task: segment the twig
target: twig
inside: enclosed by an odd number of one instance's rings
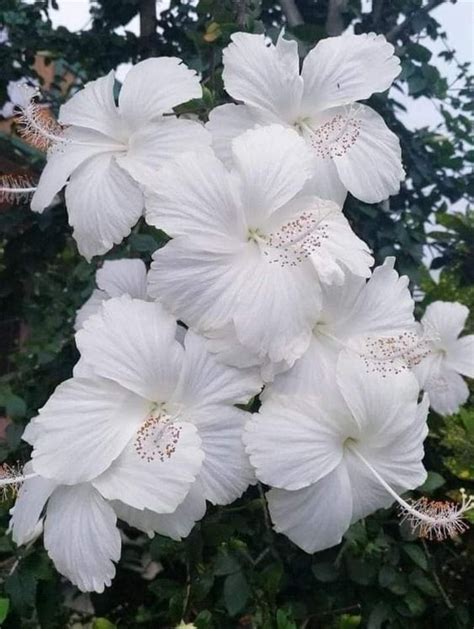
[[[387,40],[393,43],[400,38],[409,27],[415,18],[422,14],[427,14],[435,8],[443,3],[446,0],[429,0],[429,2],[418,10],[412,12],[406,17],[404,21],[398,24],[391,29],[386,35]]]
[[[286,18],[286,20],[289,26],[292,27],[298,26],[304,24],[304,20],[294,0],[280,0],[280,6]]]
[[[454,609],[454,606],[451,601],[448,595],[444,589],[442,585],[436,570],[434,562],[428,548],[426,541],[422,539],[421,541],[424,548],[425,553],[429,560],[432,566],[432,574],[439,591],[446,605],[450,610]]]
[[[329,0],[328,11],[325,27],[326,33],[330,36],[336,36],[341,35],[344,29],[344,22],[342,16],[347,7],[347,0]]]

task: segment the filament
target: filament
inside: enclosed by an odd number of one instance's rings
[[[462,515],[474,508],[474,496],[466,497],[465,491],[461,489],[462,500],[461,505],[449,502],[430,501],[426,498],[410,503],[401,498],[388,484],[369,462],[352,446],[348,446],[351,450],[364,464],[378,481],[400,506],[403,518],[401,522],[408,521],[411,525],[414,532],[418,532],[421,537],[440,541],[464,532],[469,527]]]
[[[7,203],[18,203],[27,201],[35,191],[36,188],[30,178],[24,175],[5,175],[0,177],[0,202]]]
[[[30,479],[38,476],[38,474],[34,473],[23,474],[20,466],[11,466],[7,464],[0,465],[0,494],[2,499],[5,500],[10,496],[15,496],[24,482]]]

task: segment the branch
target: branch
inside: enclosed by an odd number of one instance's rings
[[[139,7],[140,31],[140,41],[142,52],[148,56],[153,56],[157,55],[155,38],[157,22],[156,5],[156,0],[140,0]]]
[[[405,18],[405,20],[391,29],[386,36],[387,40],[393,43],[401,37],[410,26],[415,17],[419,16],[421,14],[427,14],[435,8],[445,2],[445,0],[429,0],[429,2],[418,10],[411,13]]]
[[[347,0],[329,0],[328,13],[325,26],[326,32],[329,36],[336,36],[341,35],[344,30],[344,23],[342,15],[347,7]]]
[[[279,4],[286,18],[287,23],[291,27],[302,25],[304,22],[303,18],[294,0],[280,0]]]

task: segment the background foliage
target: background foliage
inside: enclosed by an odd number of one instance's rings
[[[0,104],[6,100],[7,81],[36,74],[32,67],[37,51],[42,51],[58,75],[44,95],[55,111],[66,95],[61,80],[66,70],[75,76],[73,86],[103,74],[120,64],[152,55],[178,55],[204,76],[204,97],[181,108],[205,118],[212,107],[227,100],[221,81],[221,54],[233,31],[266,32],[274,38],[282,25],[299,42],[302,55],[321,38],[352,25],[356,32],[382,32],[393,42],[402,61],[402,73],[390,95],[375,95],[370,101],[401,140],[407,179],[398,196],[373,207],[349,197],[345,210],[357,233],[374,248],[377,260],[396,254],[400,271],[409,275],[417,296],[419,315],[430,300],[457,300],[474,309],[473,267],[474,213],[452,211],[452,205],[463,198],[472,199],[473,183],[469,170],[474,154],[471,146],[472,80],[467,66],[460,64],[431,10],[445,0],[390,0],[373,0],[371,10],[363,13],[360,0],[280,0],[227,0],[173,1],[154,23],[154,0],[96,0],[91,3],[91,30],[72,33],[63,27],[53,28],[47,14],[56,1],[1,0],[0,24],[8,32],[8,42],[0,45]],[[340,546],[310,557],[272,530],[262,497],[264,488],[256,486],[230,507],[212,508],[186,541],[178,543],[159,536],[151,540],[123,527],[124,549],[116,580],[103,595],[82,595],[57,575],[40,542],[17,550],[6,532],[11,498],[0,504],[0,625],[6,628],[120,627],[167,628],[186,620],[200,629],[242,627],[269,629],[379,627],[473,627],[474,614],[469,607],[469,593],[474,591],[474,537],[471,531],[461,538],[441,544],[416,540],[398,522],[395,509],[381,511],[351,527]],[[19,441],[24,426],[62,380],[70,376],[77,354],[73,340],[74,313],[91,292],[98,261],[88,264],[77,255],[62,201],[42,216],[32,214],[27,205],[0,205],[0,408],[3,436],[0,442],[0,462],[27,461],[29,449]],[[459,496],[459,487],[474,488],[474,408],[466,406],[458,415],[444,419],[431,414],[425,462],[430,474],[422,492],[440,499]],[[39,174],[45,156],[7,132],[0,135],[0,170]],[[416,99],[428,96],[438,108],[444,121],[435,129],[423,128],[413,132],[402,124],[397,96],[402,90]],[[163,234],[142,224],[106,257],[148,257],[164,243]],[[458,80],[449,86],[425,42],[442,39],[444,59],[457,67]],[[141,37],[121,28],[139,13],[141,20]],[[427,251],[440,280],[435,282],[421,260]]]

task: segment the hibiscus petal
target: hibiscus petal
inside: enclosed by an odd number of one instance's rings
[[[108,260],[104,261],[103,266],[97,271],[96,280],[98,287],[110,297],[119,297],[123,295],[128,295],[133,298],[145,300],[147,296],[146,287],[146,278],[147,270],[143,261],[139,259],[122,259],[120,260]]]
[[[92,129],[106,136],[120,141],[124,139],[124,128],[114,100],[114,88],[115,76],[114,71],[110,71],[108,75],[87,83],[84,88],[75,93],[60,109],[59,118],[59,123]]]
[[[347,405],[360,428],[361,436],[365,443],[379,447],[392,442],[395,435],[399,435],[410,426],[416,413],[419,388],[416,378],[408,369],[402,370],[398,373],[388,372],[384,369],[376,370],[373,365],[349,350],[344,350],[339,356],[337,368],[337,382]]]
[[[350,525],[352,514],[352,498],[349,477],[345,466],[341,464],[323,478],[316,483],[297,491],[289,491],[278,489],[273,489],[266,494],[270,513],[276,531],[284,534],[307,553],[313,553],[337,545]]]
[[[238,173],[243,204],[249,226],[253,228],[262,227],[264,222],[270,215],[292,199],[300,191],[312,173],[312,156],[303,139],[293,130],[277,125],[272,125],[248,131],[234,140],[232,146],[235,168]]]
[[[99,312],[103,302],[109,298],[109,297],[105,291],[94,289],[90,297],[77,312],[74,325],[74,329],[77,331],[82,328],[85,321],[91,316]]]
[[[202,90],[198,76],[195,71],[188,68],[179,58],[173,57],[149,58],[133,66],[126,75],[119,96],[119,112],[133,129],[137,129],[145,122],[152,120],[180,104],[202,96]]]
[[[452,370],[471,378],[474,378],[474,335],[469,335],[458,339],[450,345],[446,357],[446,361],[445,363],[446,369]]]
[[[111,142],[95,131],[79,128],[71,128],[66,130],[63,136],[64,141],[55,146],[49,151],[46,165],[43,170],[35,192],[31,201],[31,207],[32,211],[40,213],[50,205],[56,195],[66,184],[71,174],[84,162],[90,158],[108,151],[113,150]]]
[[[26,544],[34,538],[38,530],[38,525],[41,521],[42,513],[47,501],[57,486],[57,482],[37,476],[29,479],[24,482],[20,489],[14,505],[10,525],[13,541],[18,545]],[[32,464],[29,461],[25,466],[23,472],[25,475],[33,472]]]
[[[240,105],[229,103],[214,108],[209,115],[209,120],[206,127],[212,136],[212,146],[217,156],[230,168],[233,164],[232,141],[247,130],[254,128],[257,123],[261,122],[262,116],[257,114],[258,110],[253,109],[245,105]],[[271,122],[271,118],[266,122]]]
[[[419,487],[426,479],[426,471],[422,463],[424,452],[423,443],[428,433],[428,429],[426,420],[428,411],[429,400],[426,394],[418,406],[412,420],[403,431],[393,437],[392,441],[383,447],[369,447],[363,442],[355,446],[372,466],[397,494]],[[364,463],[348,448],[345,452],[344,457],[351,483],[353,498],[353,522],[365,517],[378,509],[387,508],[393,503],[393,498],[383,487]]]
[[[211,239],[196,236],[192,238],[182,237],[175,238],[164,247],[155,252],[148,277],[148,291],[150,296],[160,300],[170,312],[174,313],[188,325],[199,330],[222,327],[231,320],[238,297],[243,274],[251,264],[246,253],[246,246],[227,239]]]
[[[188,536],[196,522],[202,519],[206,511],[206,501],[198,478],[192,485],[186,497],[173,513],[159,514],[147,509],[141,510],[135,509],[119,501],[113,501],[113,507],[118,517],[126,522],[131,526],[136,528],[151,536],[155,533],[167,536],[178,541]]]
[[[103,378],[89,379],[74,378],[60,384],[47,403],[41,410],[35,424],[42,430],[35,440],[32,456],[34,471],[46,478],[54,479],[65,484],[73,484],[89,480],[104,471],[122,451],[148,413],[151,404],[112,381]]]
[[[148,184],[156,178],[158,188],[160,184],[160,177],[157,177],[157,171],[168,161],[187,151],[196,151],[209,147],[212,137],[201,123],[190,120],[167,117],[148,123],[132,134],[129,140],[127,153],[117,159],[118,164],[123,168],[137,181],[144,184]]]
[[[241,496],[254,479],[254,474],[245,451],[242,439],[243,429],[249,414],[230,406],[216,405],[194,413],[189,412],[189,418],[197,427],[205,456],[199,477],[204,497],[212,503],[222,505],[229,504]]]
[[[465,325],[470,310],[464,305],[457,302],[447,302],[437,301],[428,305],[421,321],[426,332],[439,337],[441,342],[446,348],[450,347],[452,342],[456,340],[461,333]]]
[[[226,91],[234,98],[267,111],[275,116],[275,120],[280,119],[292,124],[297,116],[303,91],[303,82],[299,74],[299,61],[296,41],[279,40],[277,46],[271,45],[267,47],[265,35],[243,33],[239,32],[231,36],[232,43],[223,51],[223,61],[224,65],[223,78]]]
[[[342,182],[355,197],[367,203],[374,203],[379,202],[398,192],[400,188],[400,182],[406,178],[402,164],[400,144],[397,136],[389,130],[381,116],[369,107],[359,104],[356,111],[347,115],[353,119],[358,131],[358,135],[353,137],[347,145],[333,157],[337,170]],[[338,110],[332,110],[335,114]]]
[[[239,403],[243,404],[260,391],[262,384],[256,371],[238,369],[222,364],[207,349],[206,340],[190,330],[186,333],[184,341],[185,347],[183,362],[178,384],[173,395],[173,400],[185,407],[187,412],[192,414],[194,409],[204,409],[208,406],[219,404],[233,405]]]
[[[304,82],[302,109],[304,115],[310,115],[328,108],[346,104],[369,98],[374,92],[382,92],[388,89],[400,72],[400,60],[394,54],[394,47],[386,41],[385,36],[372,33],[358,35],[346,34],[321,40],[308,54],[303,62],[302,75]]]
[[[299,398],[295,396],[273,396],[265,399],[258,414],[247,422],[243,438],[250,460],[256,471],[256,475],[262,482],[278,488],[294,490],[306,487],[324,477],[338,466],[342,459],[346,428],[344,422],[337,422],[324,411],[318,398],[311,397]]]
[[[126,295],[105,302],[100,314],[88,320],[76,336],[76,342],[83,359],[92,367],[97,375],[114,381],[127,389],[153,402],[163,402],[169,399],[177,384],[182,362],[183,349],[175,338],[176,322],[163,308],[160,304],[131,299]]]
[[[209,151],[204,151],[199,154],[185,153],[161,169],[159,178],[149,186],[146,198],[146,221],[150,224],[162,229],[173,237],[184,235],[198,235],[216,240],[220,237],[225,236],[245,243],[247,233],[239,197],[233,181],[223,164]]]
[[[304,190],[306,193],[314,195],[322,199],[333,201],[342,208],[347,196],[347,190],[341,180],[333,160],[320,157],[318,154],[313,154],[313,175],[305,186]]]
[[[104,592],[104,586],[110,586],[115,574],[114,562],[119,561],[121,550],[120,534],[116,526],[116,516],[112,508],[98,493],[94,488],[87,484],[71,487],[61,487],[56,490],[49,501],[44,529],[44,545],[59,572],[65,576],[82,591]]]
[[[66,203],[70,222],[80,253],[89,260],[95,255],[103,254],[124,239],[141,216],[143,208],[143,195],[134,180],[122,169],[117,165],[113,153],[105,153],[90,158],[75,170],[66,189]]]
[[[93,480],[93,484],[104,497],[110,500],[119,500],[137,509],[147,509],[161,513],[172,513],[185,498],[192,484],[199,473],[204,456],[197,430],[192,424],[180,421],[168,424],[160,438],[160,444],[163,454],[155,452],[158,441],[154,440],[152,444],[154,450],[147,453],[141,450],[137,435],[127,446],[122,453],[103,474]]]
[[[429,396],[431,408],[441,415],[451,415],[457,413],[460,407],[465,404],[469,397],[469,388],[461,376],[455,372],[443,368],[437,373],[431,375],[425,384],[424,388]]]

